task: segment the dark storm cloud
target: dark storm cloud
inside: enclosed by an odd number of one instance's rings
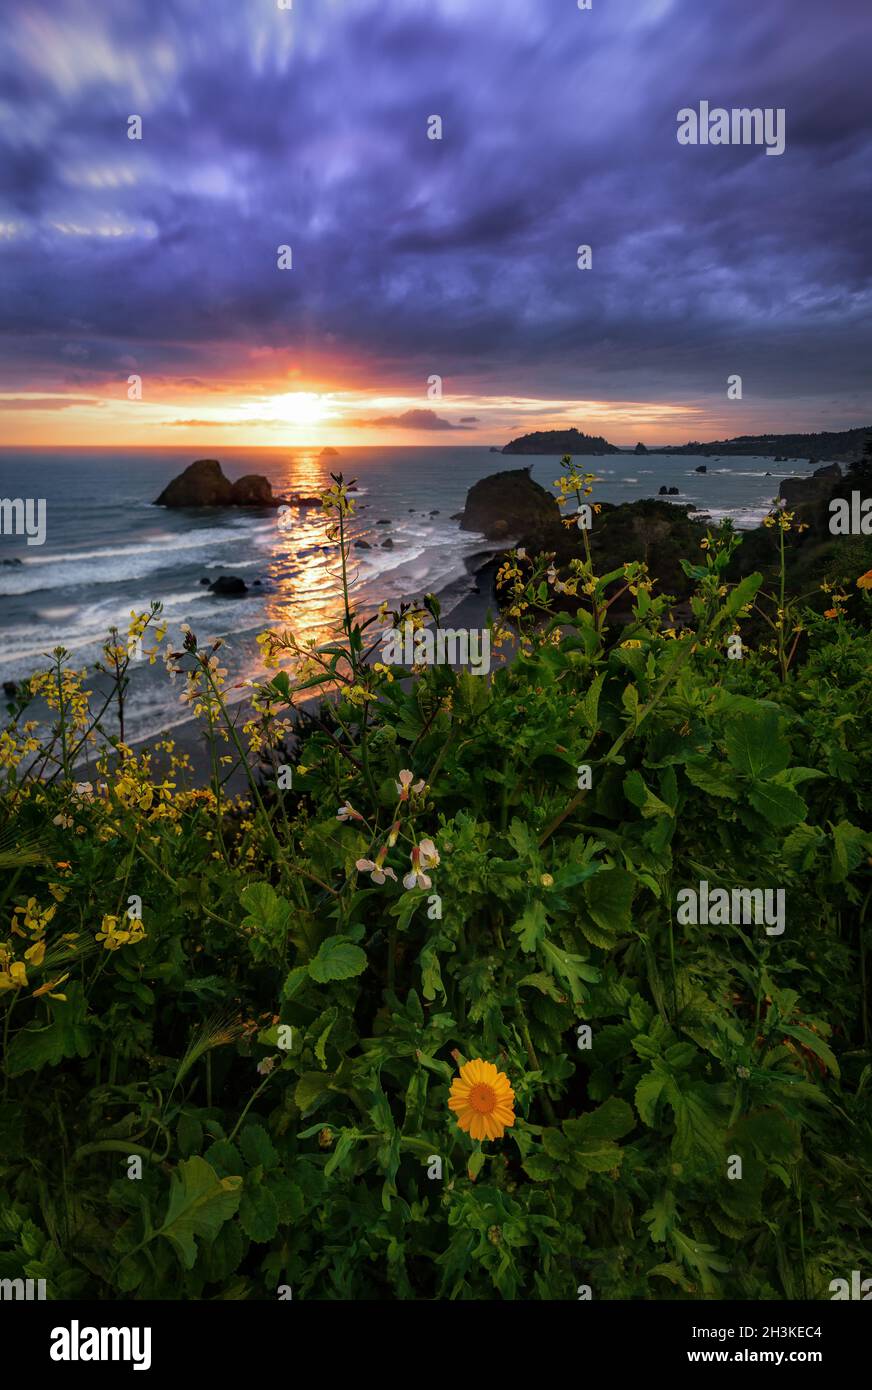
[[[146,7],[94,0],[7,0],[0,23],[0,269],[4,286],[0,368],[5,389],[81,389],[127,370],[204,381],[340,367],[343,385],[419,389],[435,371],[456,391],[670,400],[719,391],[733,371],[757,397],[863,401],[868,371],[872,207],[867,193],[870,146],[866,0],[755,0],[610,0],[582,13],[567,0],[302,0],[281,12],[270,0],[154,0]],[[676,112],[703,99],[725,106],[785,107],[788,149],[776,158],[755,147],[679,147]],[[293,246],[293,271],[277,269],[277,247]],[[130,114],[143,117],[143,141],[125,137]],[[579,244],[593,247],[593,269],[575,267]],[[443,140],[426,139],[431,115],[443,120]]]
[[[393,428],[421,431],[422,430],[431,431],[462,430],[470,427],[470,423],[455,424],[427,409],[410,409],[398,415],[364,419],[356,423],[372,427]]]

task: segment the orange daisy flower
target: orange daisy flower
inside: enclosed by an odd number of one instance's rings
[[[872,570],[869,570],[856,580],[856,587],[863,589],[868,589],[872,590]]]
[[[502,1138],[506,1128],[514,1125],[515,1118],[513,1108],[514,1092],[505,1073],[498,1070],[494,1064],[480,1059],[473,1059],[461,1067],[460,1076],[452,1082],[448,1108],[455,1112],[458,1125],[475,1140],[496,1139]]]

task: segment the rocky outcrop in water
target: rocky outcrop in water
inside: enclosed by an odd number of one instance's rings
[[[511,539],[529,544],[543,544],[551,537],[560,533],[560,513],[554,496],[530,478],[529,468],[499,472],[480,480],[469,490],[460,522],[460,530],[481,532],[490,540]]]
[[[276,507],[284,503],[285,499],[274,496],[268,479],[260,475],[247,475],[233,483],[224,475],[219,461],[214,459],[200,459],[191,464],[161,492],[154,504],[174,508],[228,506],[251,507]]]

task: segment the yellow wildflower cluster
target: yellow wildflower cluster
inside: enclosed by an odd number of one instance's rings
[[[562,506],[573,497],[577,498],[591,496],[595,475],[591,473],[580,474],[571,458],[567,456],[564,464],[565,470],[561,477],[555,480],[553,485],[559,490],[558,505]]]
[[[39,751],[41,741],[34,735],[38,725],[37,721],[28,721],[18,731],[12,725],[0,732],[0,767],[15,769],[30,755]]]
[[[87,670],[76,671],[65,667],[36,673],[30,678],[29,689],[32,697],[43,699],[48,707],[55,711],[63,711],[68,727],[77,730],[84,730],[90,723],[89,698],[92,692],[83,688],[82,684],[87,676]]]
[[[763,519],[763,525],[770,529],[777,527],[783,533],[792,532],[801,533],[809,529],[808,523],[796,522],[796,513],[783,508],[779,508]]]
[[[354,514],[355,506],[354,500],[348,496],[348,487],[339,475],[328,489],[321,494],[321,504],[325,511],[330,512],[335,511],[339,517],[346,517]]]
[[[0,942],[0,993],[29,987],[28,970],[42,968],[46,953],[46,932],[57,911],[56,902],[43,910],[36,898],[30,897],[25,904],[14,907],[11,923],[12,935],[29,942],[20,958],[16,959],[12,942]],[[65,996],[54,991],[70,976],[68,972],[61,976],[49,980],[32,992],[31,997],[36,998],[46,994],[50,997],[63,1000]],[[73,950],[78,933],[66,933],[61,939]],[[59,890],[59,885],[52,885],[52,890]]]
[[[108,951],[115,951],[126,945],[135,945],[144,939],[146,934],[141,921],[127,917],[121,919],[112,914],[105,914],[102,919],[101,929],[95,934],[95,941],[103,943],[104,949]],[[119,927],[120,919],[127,923],[124,927]]]

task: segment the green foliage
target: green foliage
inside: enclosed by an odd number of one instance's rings
[[[865,625],[809,617],[801,661],[750,646],[740,662],[726,658],[725,639],[761,590],[759,574],[733,588],[726,578],[733,541],[686,568],[693,583],[693,628],[677,632],[639,567],[601,580],[573,571],[586,600],[574,615],[549,613],[544,568],[516,560],[516,658],[486,679],[435,666],[404,682],[365,663],[366,627],[351,614],[323,669],[339,690],[302,735],[292,792],[257,784],[241,805],[209,791],[163,793],[148,765],[122,752],[105,755],[106,794],[83,800],[70,778],[9,777],[3,815],[25,845],[38,833],[44,857],[25,856],[0,887],[5,922],[29,922],[5,943],[3,1098],[0,1104],[0,1276],[48,1278],[51,1298],[274,1298],[280,1285],[319,1299],[570,1299],[582,1279],[602,1298],[827,1298],[829,1280],[862,1265],[869,1248],[872,1058],[868,1003],[872,640]],[[704,880],[712,887],[784,889],[788,922],[780,938],[754,923],[678,925],[675,894]],[[467,1059],[492,1060],[513,1087],[515,1122],[498,1141],[472,1141],[448,1108],[450,1085]],[[143,934],[105,948],[105,917],[120,916],[129,891],[143,899]],[[608,635],[608,597],[624,579],[639,589],[629,627]],[[269,687],[279,706],[319,684],[309,669],[295,686],[284,671]],[[45,960],[28,959],[26,989],[9,971],[34,936],[46,942]],[[589,790],[576,780],[581,763],[593,769]]]

